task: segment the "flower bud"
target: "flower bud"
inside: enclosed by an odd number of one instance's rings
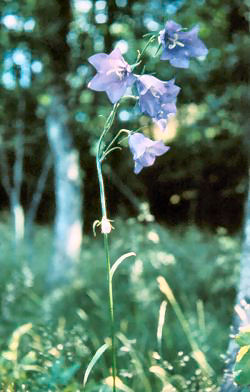
[[[109,219],[106,218],[108,217],[103,217],[101,223],[101,232],[104,234],[109,234],[113,228],[113,226],[111,224]]]

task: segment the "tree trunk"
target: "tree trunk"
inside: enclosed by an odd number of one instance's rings
[[[233,336],[238,333],[240,327],[242,327],[250,323],[250,249],[250,182],[249,180],[248,188],[248,194],[245,213],[244,237],[240,268],[240,274],[235,309],[236,312],[234,317],[232,331],[232,338],[231,336],[227,353],[226,368],[221,388],[221,392],[239,392],[244,389],[235,384],[233,380],[233,369],[239,347],[235,342]],[[249,170],[249,178],[250,180],[250,168]]]
[[[47,278],[47,286],[52,291],[60,286],[70,284],[75,273],[75,269],[80,250],[82,237],[82,219],[81,210],[82,204],[79,161],[78,152],[74,147],[71,133],[68,127],[70,115],[70,109],[68,104],[69,88],[67,77],[72,70],[71,65],[71,48],[69,42],[70,25],[72,20],[71,0],[56,0],[47,3],[41,0],[37,0],[38,6],[38,12],[37,19],[41,30],[46,32],[43,44],[49,60],[48,68],[49,82],[48,94],[51,100],[46,121],[46,129],[53,160],[56,205],[54,231],[54,247]]]
[[[19,198],[17,196],[16,190],[12,188],[11,192],[10,201],[10,207],[13,224],[14,229],[15,247],[18,248],[18,247],[23,240],[24,236],[24,226],[25,218],[24,211]]]
[[[239,392],[247,389],[237,386],[233,381],[233,370],[239,346],[235,342],[233,336],[238,333],[240,327],[250,323],[250,299],[250,132],[248,119],[249,113],[249,100],[243,95],[237,103],[241,108],[241,113],[242,117],[240,123],[241,129],[244,129],[244,145],[246,154],[248,161],[248,192],[245,209],[244,236],[240,266],[240,274],[237,293],[234,319],[233,317],[232,336],[230,339],[227,354],[226,368],[221,388],[221,392]],[[229,15],[230,36],[233,36],[235,32],[241,31],[247,34],[249,27],[246,15],[247,9],[247,5],[246,1],[240,2],[236,0],[230,3],[231,11]],[[247,89],[249,76],[247,63],[243,57],[243,61],[238,62],[238,66],[236,67],[233,75],[232,76],[237,88],[238,83],[244,83]],[[241,4],[242,8],[238,6]]]
[[[16,121],[16,132],[14,146],[14,154],[15,158],[13,168],[13,172],[11,176],[10,169],[8,161],[8,156],[6,151],[4,147],[0,144],[0,155],[1,181],[4,188],[9,198],[11,216],[14,234],[14,244],[16,249],[18,248],[23,239],[24,235],[24,223],[25,219],[24,212],[21,202],[21,190],[23,179],[24,146],[24,125],[23,121],[24,111],[24,101],[21,101],[20,105],[20,109],[18,112],[20,119]]]
[[[16,245],[20,244],[24,237],[24,213],[23,208],[21,202],[21,190],[23,179],[23,174],[24,152],[24,125],[22,117],[24,114],[24,103],[21,101],[19,113],[21,118],[17,122],[16,126],[17,128],[17,132],[15,144],[15,161],[13,171],[13,187],[11,191],[10,203],[14,226],[15,232],[15,239]]]
[[[81,209],[82,201],[81,194],[79,161],[78,152],[73,147],[72,139],[68,127],[67,110],[63,102],[62,93],[54,90],[52,94],[52,100],[46,124],[46,130],[54,161],[55,190],[56,204],[56,211],[54,235],[54,250],[48,276],[48,287],[53,288],[69,283],[73,278],[75,271],[75,266],[79,256],[82,238],[82,230]]]
[[[39,178],[38,178],[35,190],[32,196],[32,199],[28,210],[26,215],[25,224],[25,236],[29,239],[32,237],[33,233],[33,226],[37,212],[42,196],[50,170],[52,166],[52,158],[51,154],[47,154],[47,156],[44,161],[43,165]]]

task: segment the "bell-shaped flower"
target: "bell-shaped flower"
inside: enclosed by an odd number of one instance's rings
[[[163,49],[162,53],[161,60],[169,60],[171,65],[178,68],[188,68],[189,62],[190,57],[197,57],[206,56],[208,52],[207,48],[204,44],[198,37],[199,27],[197,26],[188,31],[183,31],[182,26],[178,24],[173,21],[168,21],[165,26],[165,28],[160,33],[159,38],[162,44]]]
[[[129,136],[129,147],[133,155],[133,158],[135,162],[134,172],[137,174],[144,168],[142,167],[147,167],[153,165],[157,156],[161,156],[167,151],[168,151],[170,147],[164,145],[163,141],[154,141],[146,137],[140,133],[135,133]]]
[[[125,93],[126,89],[134,83],[136,79],[132,72],[131,67],[124,59],[121,53],[119,48],[116,48],[108,55],[104,53],[95,54],[87,60],[96,68],[97,72],[93,79],[89,82],[88,87],[89,88],[96,91],[105,91],[113,104],[117,102]]]
[[[139,102],[140,110],[148,115],[164,130],[166,127],[168,117],[176,113],[176,98],[181,88],[174,84],[174,79],[167,82],[164,82],[155,77],[151,75],[143,75],[137,77],[137,81],[136,83],[139,94]]]

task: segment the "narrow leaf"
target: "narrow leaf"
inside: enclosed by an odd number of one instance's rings
[[[250,365],[250,354],[249,350],[240,353],[241,357],[240,359],[239,357],[239,353],[238,356],[237,361],[234,367],[234,378],[236,382],[240,385],[248,387],[250,383],[250,371],[249,373]]]
[[[157,48],[156,53],[155,51],[154,57],[156,57],[162,45],[161,43],[160,43]]]
[[[116,387],[120,390],[124,392],[133,392],[133,390],[124,384],[121,379],[116,376]],[[113,377],[111,376],[109,377],[108,377],[104,380],[105,384],[111,387],[113,386]]]
[[[147,33],[142,36],[143,38],[155,35],[155,33],[151,32],[152,33]]]
[[[133,252],[129,252],[125,254],[118,258],[114,264],[113,265],[110,271],[111,279],[112,279],[114,274],[116,270],[123,261],[129,257],[134,256],[135,256],[137,255]]]
[[[241,347],[238,353],[236,358],[236,362],[240,362],[241,360],[248,351],[249,351],[250,347],[250,346],[244,346],[242,347]]]
[[[172,291],[164,277],[160,276],[157,279],[160,291],[165,295],[172,306],[175,313],[183,330],[186,335],[187,339],[188,340],[192,350],[192,355],[202,370],[211,375],[214,371],[207,362],[204,353],[200,350],[198,345],[192,334],[190,326],[174,296],[173,291]]]
[[[250,345],[250,328],[248,325],[247,328],[241,329],[240,333],[236,336],[236,342],[241,346],[245,346]]]
[[[110,346],[106,343],[105,343],[97,350],[94,356],[90,362],[85,372],[83,382],[83,384],[84,388],[86,384],[90,373],[92,369],[95,365],[98,360],[107,349]]]
[[[163,326],[165,321],[165,317],[166,311],[167,303],[164,299],[164,301],[162,301],[159,312],[159,317],[157,331],[157,335],[158,349],[160,354],[161,354],[162,342],[162,338]]]

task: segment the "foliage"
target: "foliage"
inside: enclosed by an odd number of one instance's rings
[[[111,256],[114,261],[123,253],[134,250],[138,256],[129,258],[120,264],[113,277],[114,294],[119,305],[115,310],[117,316],[119,377],[123,390],[146,391],[165,390],[180,391],[217,391],[222,372],[223,363],[220,358],[227,345],[228,327],[230,323],[237,263],[239,258],[239,240],[228,236],[222,228],[215,236],[191,227],[171,232],[155,223],[140,223],[132,218],[125,221],[117,221],[112,235]],[[50,232],[37,227],[33,254],[22,248],[22,256],[13,273],[14,254],[9,241],[3,240],[1,258],[2,269],[1,280],[1,348],[2,354],[0,364],[2,389],[42,391],[64,391],[75,392],[81,390],[84,373],[94,354],[103,344],[109,333],[107,328],[108,310],[104,299],[106,295],[106,276],[101,239],[98,233],[96,239],[85,237],[83,254],[73,286],[67,290],[59,291],[51,299],[42,284],[47,266],[50,238]],[[213,377],[205,374],[192,354],[188,340],[169,302],[166,308],[165,320],[159,340],[159,311],[163,298],[156,282],[159,274],[165,278],[172,290],[196,344],[204,354],[207,361],[214,371]],[[109,391],[110,379],[106,351],[101,361],[96,363],[88,378],[85,391]],[[1,224],[1,238],[7,238],[10,232],[8,224]],[[150,218],[146,213],[141,219]]]
[[[24,122],[25,146],[24,182],[22,192],[22,203],[28,205],[48,148],[44,130],[46,118],[51,99],[50,87],[59,77],[68,88],[66,93],[71,129],[76,144],[81,152],[82,170],[88,180],[88,187],[85,191],[86,206],[85,211],[86,231],[90,231],[95,217],[96,204],[92,196],[97,189],[94,163],[95,142],[103,123],[103,116],[107,116],[107,100],[104,94],[98,94],[85,89],[94,72],[87,62],[87,58],[95,52],[111,52],[113,44],[129,50],[124,55],[131,65],[136,59],[136,50],[142,48],[144,43],[141,37],[146,33],[157,33],[167,20],[172,19],[184,26],[193,26],[199,23],[201,36],[209,49],[208,59],[201,65],[195,60],[191,60],[193,66],[188,70],[175,71],[164,62],[157,62],[153,55],[158,47],[146,50],[146,73],[156,72],[163,81],[175,77],[178,85],[185,86],[179,97],[179,108],[184,114],[178,118],[172,133],[172,144],[169,157],[161,161],[156,172],[149,170],[135,181],[132,171],[132,160],[122,159],[117,162],[116,156],[110,160],[111,169],[114,173],[110,180],[114,198],[120,201],[116,208],[112,202],[112,215],[122,211],[126,214],[137,213],[135,206],[128,199],[121,184],[125,182],[133,193],[144,199],[145,185],[151,182],[152,175],[158,179],[158,168],[167,173],[164,179],[165,222],[179,223],[192,218],[200,225],[224,226],[233,231],[241,226],[243,202],[246,188],[247,169],[244,138],[249,109],[247,104],[248,48],[249,44],[247,0],[202,0],[161,2],[148,0],[134,1],[128,0],[99,3],[95,1],[72,1],[72,8],[69,12],[69,1],[62,2],[54,0],[45,5],[43,0],[25,2],[13,0],[0,2],[2,21],[0,26],[1,42],[0,50],[3,61],[0,67],[0,85],[3,107],[0,116],[1,145],[7,151],[10,171],[12,167],[16,131],[16,115]],[[150,126],[146,117],[137,122],[133,104],[127,103],[115,125],[118,130],[124,127],[124,121],[129,124],[129,129],[144,127],[150,137],[155,131]],[[48,221],[53,217],[53,177],[50,176],[38,214],[39,220]],[[147,194],[148,201],[153,204],[155,216],[160,217],[162,208],[153,194]],[[221,205],[225,206],[222,217],[219,210],[210,211],[211,200],[218,199],[218,192]],[[9,204],[1,187],[1,208]],[[174,205],[169,199],[176,194],[182,200]],[[188,199],[182,193],[192,190],[192,198]],[[184,189],[184,185],[191,183],[193,187]],[[115,175],[121,179],[120,183],[114,180]],[[204,204],[206,212],[200,217]],[[97,4],[106,6],[100,10]],[[25,60],[23,64],[19,60],[23,56]],[[24,108],[20,108],[20,102],[24,102]],[[170,157],[171,151],[179,151]]]
[[[240,349],[237,355],[236,362],[234,368],[234,372],[235,380],[238,384],[242,386],[246,386],[246,387],[250,385],[250,371],[249,373],[250,365],[250,327],[248,326],[243,328],[242,328],[240,332],[236,337],[236,342],[240,345]]]

